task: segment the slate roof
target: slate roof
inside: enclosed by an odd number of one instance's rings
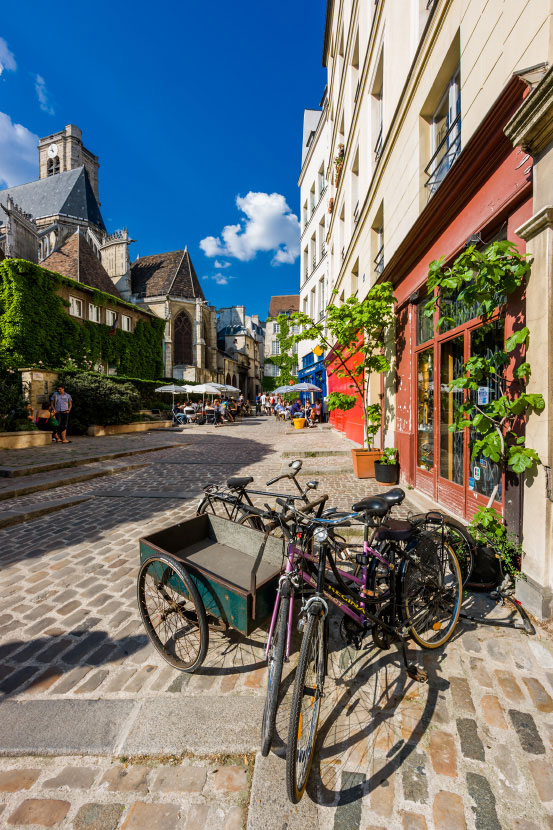
[[[61,247],[41,262],[41,266],[75,280],[88,286],[110,294],[117,298],[122,299],[119,292],[94,252],[91,246],[80,232],[76,231]]]
[[[35,219],[62,214],[87,221],[105,231],[105,227],[98,202],[90,184],[87,172],[84,166],[22,185],[0,190],[0,203],[7,205],[7,195],[11,195],[16,205]]]
[[[276,295],[271,297],[269,309],[269,317],[276,317],[282,313],[290,312],[290,313],[299,311],[299,295]]]
[[[169,295],[185,298],[197,298],[206,300],[187,249],[142,257],[136,260],[131,266],[131,286],[133,295],[141,298],[146,297]]]

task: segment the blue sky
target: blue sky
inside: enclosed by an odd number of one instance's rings
[[[126,225],[136,242],[131,247],[131,257],[188,247],[207,298],[214,305],[246,304],[248,312],[266,316],[270,295],[299,292],[299,191],[297,185],[301,156],[303,108],[318,107],[326,79],[321,63],[325,0],[286,0],[274,5],[244,0],[230,2],[100,2],[54,7],[9,2],[3,11],[0,48],[0,188],[37,178],[36,136],[46,136],[73,122],[81,128],[85,146],[100,157],[99,185],[103,216],[109,232]]]

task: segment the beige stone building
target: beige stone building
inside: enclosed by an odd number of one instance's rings
[[[518,586],[525,603],[540,617],[553,614],[553,536],[549,469],[552,461],[551,416],[551,266],[547,253],[550,236],[551,186],[549,162],[550,76],[546,72],[553,59],[553,3],[549,0],[480,3],[476,0],[387,0],[365,3],[352,0],[327,0],[323,60],[328,73],[324,131],[318,124],[312,140],[326,143],[328,294],[336,288],[335,303],[355,294],[362,299],[376,281],[392,281],[398,302],[396,337],[388,346],[395,370],[381,383],[377,377],[371,388],[372,398],[384,404],[380,444],[399,448],[402,478],[442,507],[468,520],[488,500],[496,471],[481,458],[471,460],[469,436],[448,431],[458,401],[444,391],[467,358],[479,348],[499,348],[526,313],[532,332],[532,388],[548,397],[546,413],[528,419],[528,445],[538,448],[542,462],[538,476],[525,482],[515,476],[503,479],[494,505],[505,517],[510,528],[524,538],[526,582]],[[505,318],[494,322],[494,330],[483,329],[479,320],[460,315],[454,327],[437,335],[421,315],[429,262],[443,255],[450,262],[470,242],[481,246],[502,237],[514,241],[523,252],[527,244],[535,259],[524,307],[511,302]],[[359,407],[348,413],[334,413],[331,420],[353,440],[363,441]],[[339,379],[329,372],[328,391],[341,391]]]
[[[166,320],[164,351],[163,357],[166,376],[197,382],[217,381],[218,375],[216,312],[206,301],[189,254],[186,249],[138,258],[131,266],[131,290],[133,302],[142,305],[161,318]]]

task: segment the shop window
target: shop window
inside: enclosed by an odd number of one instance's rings
[[[428,471],[432,470],[434,466],[434,352],[432,347],[418,354],[418,373],[417,377],[418,403],[417,448],[417,466]]]
[[[496,500],[501,502],[502,496],[501,466],[480,455],[470,460],[469,483],[469,489],[489,499],[496,482],[500,482]],[[493,359],[494,355],[504,349],[504,320],[499,320],[480,327],[471,333],[470,344],[471,354]],[[493,401],[502,396],[499,382],[490,378],[488,382],[489,386],[481,387],[475,391],[471,391],[471,398],[477,403],[485,404]],[[470,430],[469,435],[470,458],[473,442],[477,439],[478,435],[475,430]]]
[[[464,362],[464,335],[442,343],[440,347],[440,471],[441,477],[461,486],[464,482],[464,432],[452,432],[449,428],[454,422],[458,410],[464,399],[464,390],[450,389],[451,381],[462,375]]]
[[[417,345],[420,345],[434,337],[434,328],[433,317],[425,317],[424,312],[425,306],[428,301],[428,297],[426,296],[423,298],[418,300],[416,304],[417,336]]]

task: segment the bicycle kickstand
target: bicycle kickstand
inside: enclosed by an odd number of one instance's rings
[[[428,678],[426,671],[420,668],[415,664],[410,664],[408,660],[408,655],[406,642],[405,638],[402,637],[400,641],[403,660],[406,670],[408,676],[415,681],[423,683],[427,682]]]

